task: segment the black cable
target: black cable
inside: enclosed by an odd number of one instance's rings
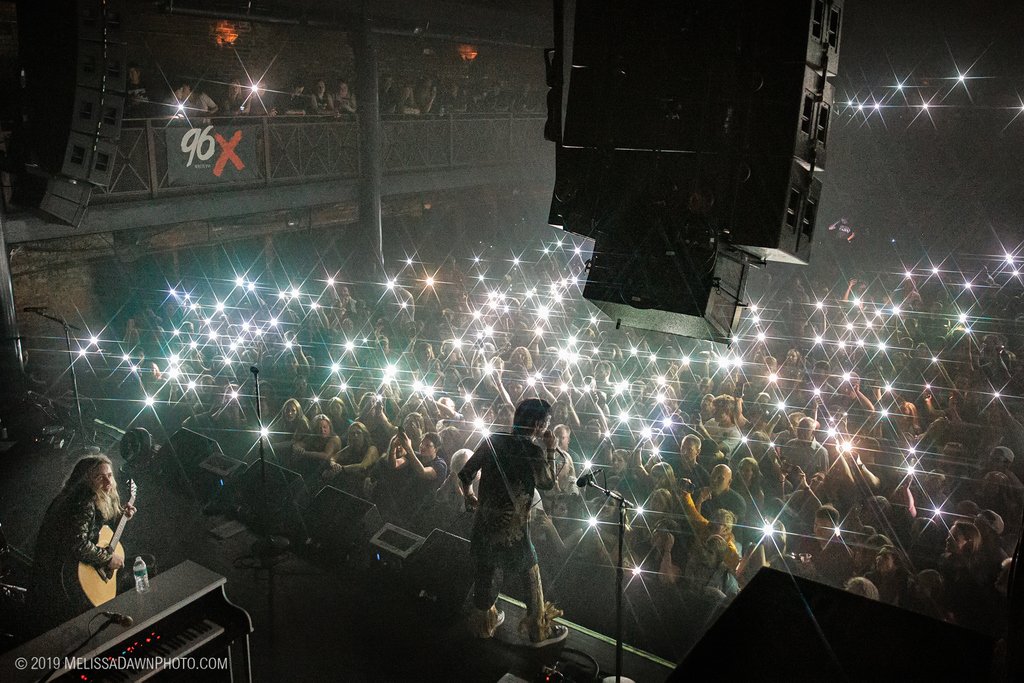
[[[71,650],[64,653],[61,658],[61,662],[66,660],[86,646],[94,637],[114,623],[112,617],[106,616],[106,621],[98,628],[90,633],[87,637]],[[59,667],[53,667],[44,673],[37,681],[37,683],[44,683],[56,672]],[[91,628],[91,626],[97,617],[105,616],[102,612],[93,616],[89,623],[87,628]]]

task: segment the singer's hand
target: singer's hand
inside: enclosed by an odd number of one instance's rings
[[[111,570],[118,570],[124,566],[124,556],[114,553],[108,563],[108,568]]]
[[[129,504],[124,507],[123,513],[126,519],[131,519],[134,515],[138,509],[133,505]]]
[[[554,450],[557,444],[557,439],[550,430],[546,430],[543,434],[543,439],[545,446],[545,450]]]
[[[467,510],[475,510],[479,505],[479,501],[477,497],[471,492],[467,491],[464,496]]]

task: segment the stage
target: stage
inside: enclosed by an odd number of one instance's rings
[[[451,680],[496,681],[509,672],[523,680],[535,680],[544,667],[568,660],[592,671],[595,661],[604,675],[614,671],[615,655],[614,638],[575,624],[570,610],[564,616],[571,633],[564,643],[537,651],[520,645],[515,629],[523,613],[522,603],[503,594],[498,604],[507,617],[494,641],[481,641],[470,637],[461,618],[443,614],[398,586],[399,576],[387,567],[355,559],[348,563],[330,563],[318,558],[310,548],[300,544],[267,569],[253,559],[250,546],[256,537],[247,529],[221,540],[209,532],[229,520],[219,515],[204,515],[201,504],[139,473],[138,514],[125,531],[124,543],[129,559],[140,552],[156,556],[158,571],[189,559],[227,577],[227,596],[250,614],[255,629],[251,640],[254,678],[261,681],[343,679],[347,681],[404,680]],[[10,580],[23,579],[41,516],[79,454],[18,444],[3,455],[0,470],[0,521],[13,553],[8,563],[16,568]],[[633,647],[626,647],[624,673],[638,681],[662,681],[670,674],[672,663]],[[16,631],[25,621],[11,608],[0,626],[0,631]],[[111,442],[104,447],[119,466],[117,450]],[[606,609],[614,611],[614,603],[605,602]]]

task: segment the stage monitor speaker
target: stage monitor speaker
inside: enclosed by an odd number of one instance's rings
[[[470,552],[470,542],[465,538],[434,528],[423,543],[404,563],[402,573],[402,583],[415,599],[419,608],[443,622],[459,616],[473,583],[475,567]]]
[[[317,493],[306,511],[305,519],[315,545],[331,558],[344,561],[355,552],[368,546],[371,537],[385,525],[375,504],[334,487],[325,486]]]
[[[716,680],[801,681],[847,681],[898,680],[959,683],[989,678],[993,653],[993,640],[985,635],[773,569],[762,569],[734,600],[676,668],[669,681],[688,681],[713,671]],[[742,652],[742,656],[722,656],[727,652]]]
[[[266,483],[264,490],[263,477],[263,466],[256,460],[229,483],[230,496],[239,517],[257,533],[277,534],[303,541],[309,537],[304,514],[310,505],[309,492],[300,473],[269,462],[265,463]]]

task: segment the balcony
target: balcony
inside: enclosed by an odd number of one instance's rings
[[[168,164],[168,128],[179,124],[162,119],[133,120],[122,130],[109,187],[94,191],[92,205],[214,192],[336,181],[356,181],[360,174],[358,122],[349,120],[297,117],[248,117],[231,122],[253,127],[255,163],[247,180],[213,183],[174,179]],[[553,145],[543,140],[544,117],[503,114],[469,115],[410,119],[398,118],[381,120],[381,159],[383,175],[434,174],[475,168],[478,184],[485,184],[498,176],[485,170],[503,167],[553,167]]]

